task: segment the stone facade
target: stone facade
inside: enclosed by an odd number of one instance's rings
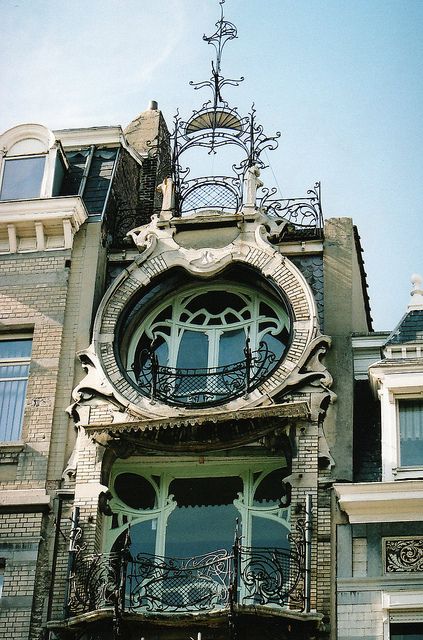
[[[333,219],[305,234],[282,219],[272,219],[253,201],[260,181],[255,167],[238,211],[203,209],[182,217],[173,209],[172,180],[165,181],[169,158],[167,129],[157,108],[135,118],[124,134],[120,128],[69,130],[38,134],[73,162],[73,193],[46,193],[46,212],[37,197],[20,204],[25,220],[6,221],[0,229],[9,240],[0,256],[0,340],[32,336],[32,351],[20,438],[0,443],[0,571],[4,571],[0,615],[10,638],[38,640],[115,638],[175,640],[197,636],[205,640],[339,638],[355,607],[383,607],[373,586],[372,552],[379,542],[359,527],[353,531],[336,505],[333,482],[353,479],[353,363],[350,334],[371,329],[357,234],[350,219]],[[195,368],[177,364],[183,324],[197,303],[197,324],[203,322],[208,341],[207,366],[194,369],[202,387],[176,397],[177,385]],[[88,177],[95,152],[107,168],[95,215],[84,204],[84,174]],[[162,321],[161,336],[173,353],[173,366],[160,362],[149,329]],[[223,520],[215,535],[226,536],[222,552],[199,545],[216,523],[207,513],[218,513]],[[166,556],[167,542],[183,547],[184,537],[202,548],[190,557]],[[229,364],[220,362],[224,333],[242,335]],[[172,526],[182,512],[196,523],[171,539]],[[372,599],[355,602],[352,586],[367,580]],[[150,363],[172,379],[160,396]],[[15,201],[0,201],[0,209],[17,215]],[[213,391],[204,376],[221,376]],[[335,540],[345,542],[337,563]],[[335,594],[335,567],[343,567]],[[229,372],[235,383],[221,393]],[[217,564],[210,561],[210,554],[224,553]],[[396,534],[380,529],[380,540]],[[354,630],[358,638],[370,621]],[[47,212],[50,222],[37,227]],[[155,192],[160,181],[164,200]],[[155,139],[153,154],[146,141]],[[154,552],[144,551],[153,539]]]

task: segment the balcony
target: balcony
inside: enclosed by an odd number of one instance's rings
[[[127,552],[84,555],[78,551],[74,558],[73,567],[70,575],[67,602],[67,616],[71,617],[111,608],[123,614],[193,614],[232,611],[235,607],[262,606],[293,611],[305,611],[307,607],[305,556],[304,538],[294,543],[294,550],[259,548],[248,548],[237,544],[232,551],[218,550],[201,556],[185,559],[161,557],[139,554],[134,558]]]
[[[175,406],[193,406],[200,407],[217,405],[249,393],[270,375],[280,360],[269,348],[265,342],[261,342],[257,350],[251,352],[248,341],[244,350],[245,359],[229,365],[206,368],[174,368],[160,365],[153,349],[144,351],[142,356],[143,365],[136,379],[137,388],[144,395],[149,395],[152,400],[159,400]]]

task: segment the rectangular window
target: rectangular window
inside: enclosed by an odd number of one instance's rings
[[[0,196],[0,200],[6,200],[36,198],[40,196],[42,182],[44,174],[45,156],[35,156],[23,158],[6,158],[4,161],[4,166]]]
[[[7,442],[19,440],[21,433],[28,376],[32,346],[32,339],[16,337],[12,339],[0,339],[0,441]]]
[[[400,467],[423,466],[423,399],[400,399],[398,402],[399,424],[400,454]]]
[[[416,623],[412,623],[390,624],[390,640],[423,640],[423,623],[418,622]]]

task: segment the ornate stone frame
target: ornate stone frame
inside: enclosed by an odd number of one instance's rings
[[[190,249],[180,246],[174,239],[174,228],[169,224],[161,224],[156,216],[149,225],[133,230],[130,234],[141,252],[140,256],[118,276],[105,295],[100,305],[95,319],[92,345],[80,356],[88,375],[74,391],[74,398],[77,402],[98,395],[105,396],[136,419],[146,419],[172,415],[189,415],[193,409],[171,407],[143,396],[123,377],[115,354],[114,341],[119,318],[136,293],[170,269],[180,267],[192,275],[206,280],[217,275],[230,265],[235,263],[252,267],[265,278],[270,278],[281,291],[291,307],[292,319],[292,341],[280,366],[246,398],[236,398],[219,407],[205,408],[200,412],[232,411],[242,407],[264,406],[273,403],[272,397],[279,395],[286,388],[291,388],[307,381],[318,380],[319,385],[330,386],[331,377],[320,361],[330,343],[330,339],[319,334],[316,306],[309,287],[299,270],[268,241],[269,233],[264,224],[264,216],[257,214],[241,224],[241,232],[235,240],[223,248],[212,248]]]

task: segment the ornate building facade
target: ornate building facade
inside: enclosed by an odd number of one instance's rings
[[[357,530],[345,496],[357,486],[357,469],[367,469],[378,439],[368,434],[369,447],[359,447],[364,425],[356,419],[368,389],[354,382],[353,344],[361,334],[369,350],[371,322],[359,236],[350,218],[322,219],[319,182],[301,198],[277,199],[276,190],[263,185],[266,167],[261,154],[276,148],[278,135],[266,136],[253,107],[245,117],[222,98],[226,86],[239,83],[221,75],[223,47],[238,34],[222,12],[213,35],[204,39],[216,49],[210,80],[194,86],[211,90],[211,98],[185,120],[177,115],[171,135],[155,102],[125,128],[109,127],[52,131],[40,125],[20,125],[2,134],[0,188],[0,368],[0,569],[1,581],[0,618],[9,638],[87,640],[120,638],[152,640],[300,639],[350,637],[344,616],[354,604],[353,582],[341,572],[348,556],[363,549],[361,521]],[[217,154],[233,151],[228,175],[194,176],[199,152]],[[375,388],[396,369],[385,363],[372,369]],[[184,162],[193,157],[192,178]],[[393,488],[406,485],[386,476]]]

